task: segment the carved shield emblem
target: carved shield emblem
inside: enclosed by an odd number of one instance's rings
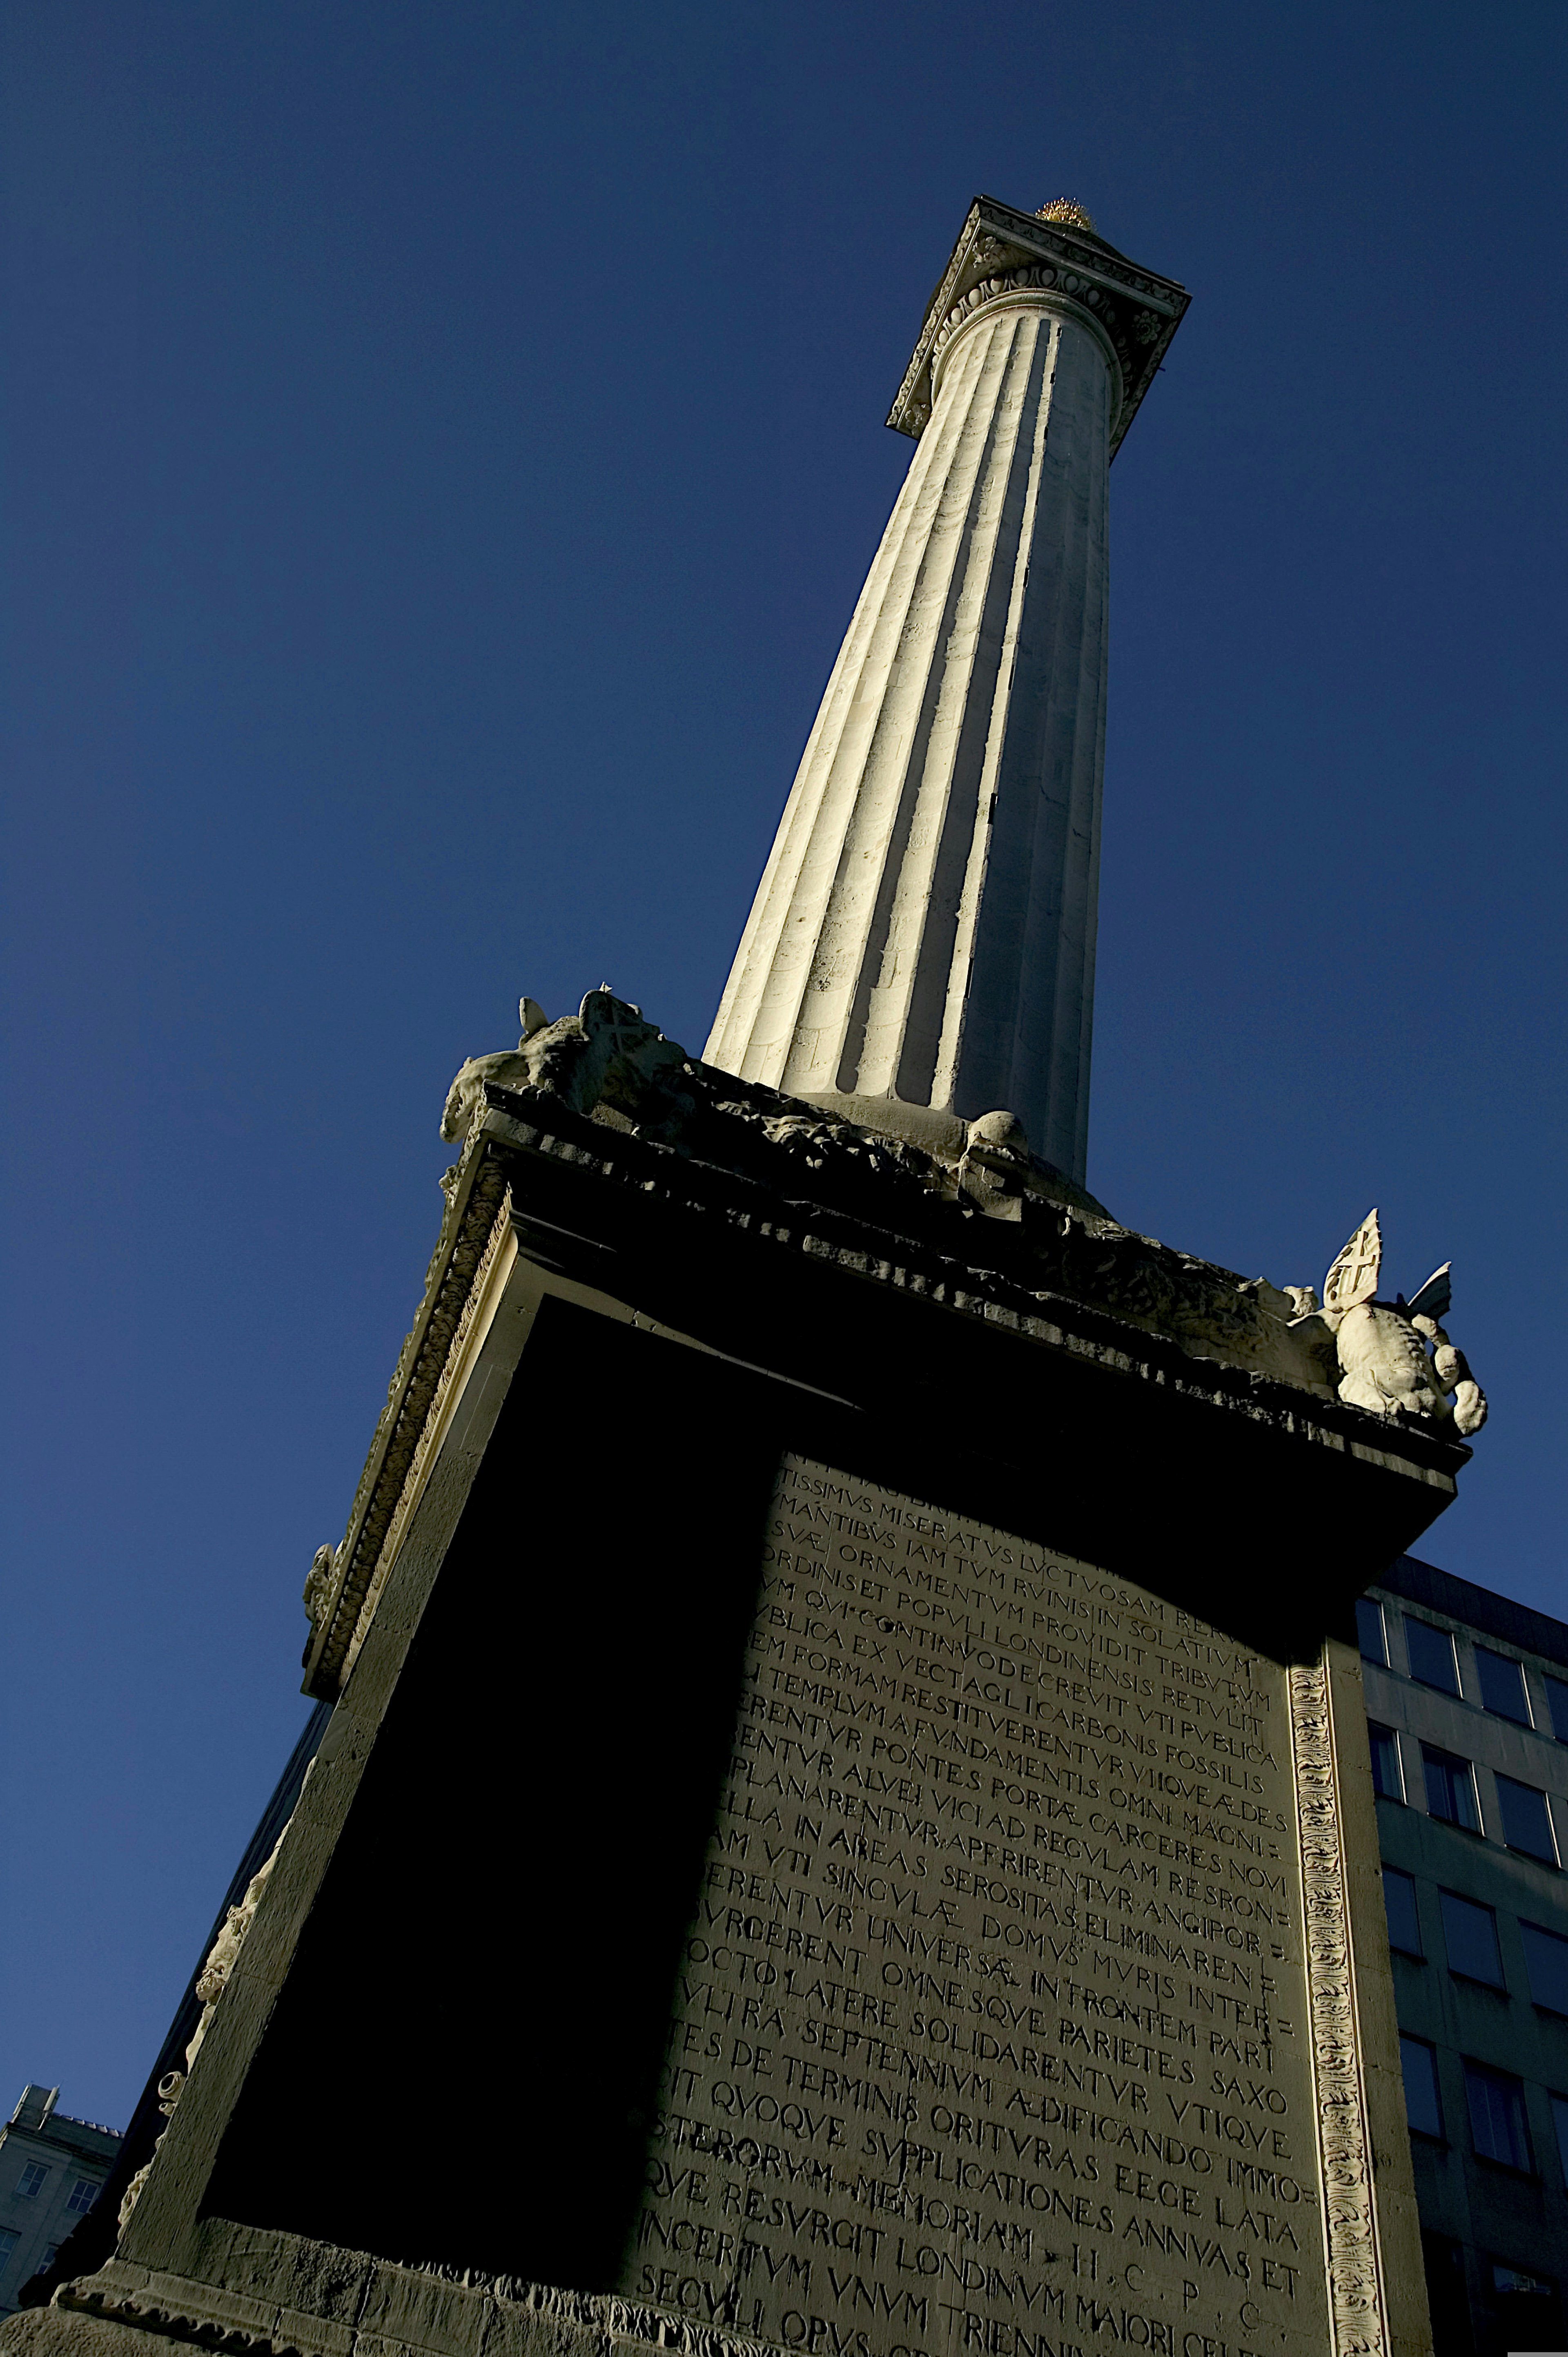
[[[1374,1297],[1379,1281],[1382,1247],[1377,1209],[1372,1210],[1340,1253],[1326,1275],[1324,1291],[1324,1308],[1341,1313]]]

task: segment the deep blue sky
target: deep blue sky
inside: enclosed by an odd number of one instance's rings
[[[299,1725],[300,1587],[315,1545],[338,1534],[438,1222],[441,1101],[463,1055],[512,1043],[521,990],[561,1014],[603,977],[699,1049],[801,743],[911,447],[880,423],[971,197],[1079,196],[1116,245],[1193,289],[1194,307],[1113,470],[1113,646],[1090,1183],[1129,1223],[1247,1273],[1312,1283],[1371,1203],[1382,1207],[1391,1286],[1455,1262],[1455,1318],[1494,1412],[1431,1557],[1545,1609],[1568,1612],[1562,1579],[1564,703],[1563,8],[1551,5],[549,5],[448,0],[13,0],[4,17],[5,691],[11,980],[6,1807],[12,1822],[0,2110],[26,2078],[61,2084],[66,2108],[122,2124],[240,1848]]]

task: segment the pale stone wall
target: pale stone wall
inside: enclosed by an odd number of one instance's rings
[[[1039,293],[1008,296],[976,313],[944,352],[935,407],[895,507],[813,727],[706,1049],[709,1062],[799,1095],[844,1094],[945,1109],[965,1120],[1004,1107],[1022,1121],[1035,1152],[1082,1181],[1085,1161],[1106,685],[1108,465],[1120,381],[1108,343],[1079,307]]]
[[[107,2177],[122,2139],[115,2131],[59,2113],[54,2104],[58,2091],[27,2085],[8,2122],[0,2127],[0,2318],[15,2310],[21,2288],[71,2231],[86,2211],[70,2207],[77,2186],[86,2183],[97,2189]],[[27,2173],[42,2169],[42,2180]]]

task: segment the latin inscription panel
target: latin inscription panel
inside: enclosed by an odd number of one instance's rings
[[[700,2320],[825,2357],[1068,2357],[1114,2342],[1176,2357],[1266,2357],[1327,2346],[1328,2327],[1285,1673],[1132,1582],[800,1458],[781,1465],[730,1771],[680,1974],[645,2196],[623,2287]]]

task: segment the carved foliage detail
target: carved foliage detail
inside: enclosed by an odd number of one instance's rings
[[[363,1599],[343,1663],[342,1675],[346,1678],[361,1647],[422,1486],[448,1397],[459,1370],[470,1331],[486,1296],[489,1275],[510,1227],[506,1213],[509,1198],[503,1195],[500,1210],[490,1229],[489,1239],[474,1269],[460,1316],[451,1336],[443,1367],[426,1412],[424,1426],[409,1463],[399,1495],[367,1581]]]
[[[427,1273],[427,1314],[405,1340],[350,1512],[348,1534],[336,1553],[336,1594],[317,1629],[321,1649],[309,1690],[318,1693],[335,1692],[364,1597],[427,1421],[477,1273],[501,1212],[507,1180],[500,1168],[485,1158],[477,1140],[471,1148],[481,1159],[461,1215],[449,1199],[442,1236]]]
[[[1187,304],[1184,289],[1143,273],[1097,239],[1086,239],[1066,225],[975,205],[929,308],[887,422],[918,439],[932,414],[931,368],[938,353],[975,304],[974,274],[979,273],[982,302],[1013,284],[1058,287],[1082,300],[1092,287],[1091,304],[1116,348],[1125,385],[1121,416],[1113,431],[1112,446],[1121,438]]]
[[[166,2072],[158,2083],[159,2110],[166,2117],[173,2115],[210,2025],[214,2011],[225,1991],[294,1819],[292,1812],[268,1857],[248,1884],[242,1900],[228,1909],[194,1988],[204,2007],[185,2053],[185,2069]],[[160,2134],[146,2162],[132,2176],[118,2212],[118,2225],[123,2233],[148,2180],[164,2139]],[[313,1760],[306,1770],[305,1784],[308,1783],[316,1763]]]
[[[1371,2179],[1371,2148],[1359,2052],[1344,1849],[1334,1758],[1326,1665],[1290,1671],[1292,1733],[1302,1857],[1311,2041],[1328,2244],[1330,2311],[1335,2357],[1387,2357],[1388,2332],[1380,2284]]]

